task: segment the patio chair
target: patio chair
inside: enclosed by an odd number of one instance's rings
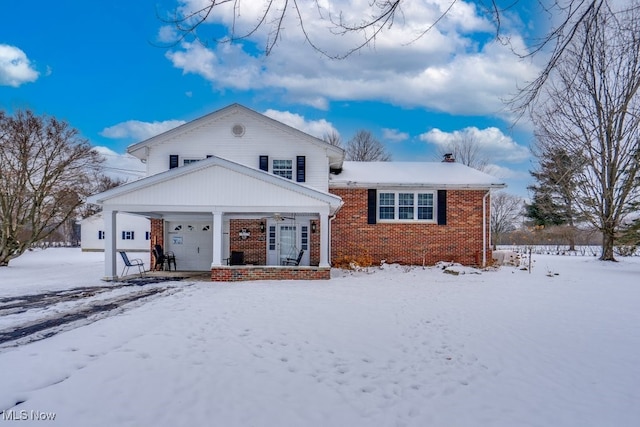
[[[139,275],[142,277],[145,276],[144,266],[144,262],[140,259],[129,259],[125,251],[119,251],[124,263],[124,266],[121,275],[121,277],[125,276],[126,271],[128,274],[128,269],[132,267],[137,267],[139,271]]]
[[[154,270],[160,269],[165,270],[164,266],[166,263],[168,271],[171,271],[171,265],[173,262],[174,270],[177,270],[176,260],[174,252],[169,251],[165,253],[161,245],[155,244],[153,249],[153,253],[155,260]]]
[[[282,265],[297,266],[299,266],[300,263],[304,253],[304,250],[300,250],[298,254],[297,258],[286,258],[282,261]]]

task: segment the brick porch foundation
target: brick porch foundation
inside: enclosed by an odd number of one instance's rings
[[[330,279],[330,268],[312,267],[305,266],[295,267],[285,266],[287,267],[273,266],[222,266],[211,269],[211,280],[216,281],[231,282],[257,280],[326,280]]]

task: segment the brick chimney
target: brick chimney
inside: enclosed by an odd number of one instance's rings
[[[455,159],[453,155],[453,153],[447,153],[443,155],[443,159],[442,162],[447,163],[455,163]]]

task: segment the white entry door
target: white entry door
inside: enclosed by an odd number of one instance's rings
[[[205,271],[210,270],[213,256],[213,245],[211,223],[205,222],[168,222],[166,250],[174,252],[176,259],[177,269],[185,271]]]
[[[309,265],[309,244],[310,240],[309,231],[310,229],[308,220],[285,221],[285,222],[272,220],[268,222],[267,257],[267,265],[282,265],[284,260],[291,258],[297,258],[299,251],[304,250],[300,265]]]

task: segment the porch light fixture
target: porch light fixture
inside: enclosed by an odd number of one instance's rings
[[[311,225],[311,231],[312,233],[316,233],[317,229],[317,225],[316,222],[312,222]]]
[[[262,222],[260,222],[260,232],[263,233],[265,232],[265,224],[262,220]]]

